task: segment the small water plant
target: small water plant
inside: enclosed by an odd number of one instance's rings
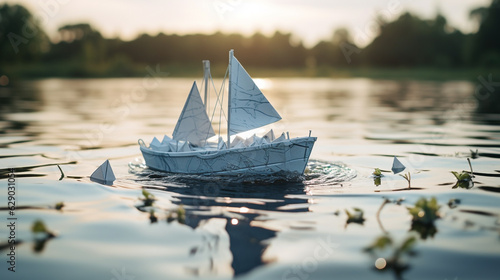
[[[381,178],[383,175],[380,169],[379,168],[375,168],[375,169],[372,174],[373,175],[374,183],[375,186],[380,186],[381,184]]]
[[[345,210],[346,215],[347,213],[348,218],[346,222],[346,226],[351,223],[356,223],[362,225],[364,225],[363,224],[365,220],[364,216],[364,212],[362,209],[358,208],[353,208],[353,212],[351,212],[346,209]]]
[[[155,210],[153,209],[152,208],[149,212],[150,216],[149,217],[151,223],[155,223],[159,220],[158,219],[155,214]]]
[[[472,160],[473,159],[475,159],[479,157],[479,153],[477,148],[474,152],[471,148],[470,150]]]
[[[401,205],[401,203],[405,200],[404,198],[400,198],[396,200],[395,199],[393,200],[386,198],[385,197],[383,202],[376,213],[376,218],[379,225],[381,229],[384,233],[388,233],[387,232],[383,226],[380,216],[382,210],[385,206],[387,204],[392,203],[397,205]]]
[[[459,199],[453,198],[449,200],[448,205],[450,209],[453,209],[457,207],[461,202],[461,200]]]
[[[186,212],[182,204],[180,204],[176,210],[169,213],[167,217],[167,222],[170,223],[175,220],[182,224],[185,224],[186,220]]]
[[[425,198],[421,198],[415,203],[414,207],[407,207],[408,211],[412,216],[412,221],[417,222],[424,224],[433,224],[436,219],[441,218],[438,211],[440,208],[435,197],[433,197],[428,200]]]
[[[145,207],[152,206],[155,200],[156,200],[155,196],[145,189],[143,189],[142,192],[143,197],[138,198],[141,200],[142,200]]]
[[[65,175],[61,167],[57,164],[57,166],[61,173],[61,178],[60,176],[59,181],[61,181],[65,176]]]
[[[41,220],[36,220],[33,224],[31,228],[32,233],[34,234],[34,239],[35,243],[33,249],[36,253],[43,251],[46,242],[51,239],[57,236],[56,235],[56,234],[49,230]]]
[[[32,233],[35,234],[35,238],[52,238],[56,236],[53,232],[49,231],[43,222],[44,221],[38,220],[36,220],[33,224],[31,228]]]
[[[473,179],[474,178],[472,166],[469,158],[467,158],[469,164],[470,170],[470,172],[464,171],[463,171],[459,173],[454,171],[450,171],[455,177],[457,181],[453,187],[452,188],[454,189],[459,187],[462,188],[468,189],[472,188],[474,184]]]
[[[364,251],[371,254],[376,259],[374,263],[375,267],[379,271],[384,271],[391,270],[394,272],[397,279],[401,279],[402,273],[410,267],[403,259],[404,255],[413,256],[417,253],[413,250],[417,240],[414,236],[409,236],[403,240],[400,244],[395,243],[391,236],[385,234],[375,239],[371,246],[365,248]]]
[[[407,180],[408,184],[408,188],[411,188],[411,174],[410,172],[406,172],[408,173],[401,175],[403,174],[398,174],[402,177]]]
[[[372,174],[372,175],[376,177],[380,177],[383,176],[383,175],[380,169],[379,168],[375,168],[375,169]]]
[[[65,206],[64,202],[59,202],[57,203],[56,203],[54,207],[56,210],[60,210]]]
[[[432,237],[438,232],[434,224],[435,220],[440,218],[439,210],[441,207],[437,202],[436,198],[432,197],[431,199],[422,198],[417,201],[413,207],[407,207],[408,211],[412,216],[412,220],[411,231],[415,231],[419,233],[421,238],[425,240],[428,236]]]

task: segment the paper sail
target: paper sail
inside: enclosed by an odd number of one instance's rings
[[[238,147],[238,148],[243,147],[245,147],[244,142],[245,141],[242,137],[238,136],[236,136],[231,142],[231,148]]]
[[[273,142],[281,142],[286,140],[286,137],[284,132],[280,135],[281,136],[277,138],[272,141]]]
[[[109,160],[107,160],[93,172],[90,177],[91,181],[102,184],[108,185],[112,185],[115,179],[116,179],[114,175],[113,171],[109,162]]]
[[[157,138],[155,136],[150,144],[150,148],[154,149],[158,149],[159,148],[161,144]]]
[[[229,98],[229,124],[230,134],[232,135],[270,124],[281,120],[281,117],[256,85],[254,81],[246,71],[238,60],[234,56],[231,50],[230,55]]]
[[[273,129],[272,129],[265,135],[264,135],[263,139],[266,139],[268,143],[269,143],[275,140],[275,137]]]
[[[172,140],[171,138],[166,135],[165,134],[161,143],[161,145],[168,145]]]
[[[205,107],[198,90],[196,82],[194,82],[191,90],[177,123],[173,133],[173,139],[179,141],[188,141],[197,146],[203,146],[208,138],[216,135],[212,127],[209,116],[207,114]]]
[[[402,172],[406,167],[396,158],[398,157],[394,157],[394,159],[392,169],[393,173],[396,174]]]
[[[228,83],[227,98],[217,95],[218,99],[213,109],[209,108],[208,86],[203,87],[206,93],[205,104],[202,99],[195,82],[192,87],[172,135],[173,141],[166,137],[160,142],[156,137],[148,149],[143,141],[139,140],[140,149],[144,157],[147,166],[152,169],[171,173],[209,175],[215,174],[224,175],[269,175],[278,173],[283,174],[303,174],[317,137],[301,137],[290,139],[289,133],[276,134],[272,129],[262,138],[254,135],[245,140],[236,134],[258,128],[279,121],[281,117],[267,99],[254,81],[235,57],[232,49],[229,55]],[[207,139],[215,135],[207,110],[217,110],[222,104],[227,105],[227,110],[222,115],[227,122],[227,137],[221,138],[220,132],[218,142],[206,144]],[[206,62],[204,86],[212,82],[208,64]]]
[[[218,150],[223,150],[227,148],[226,144],[222,138],[223,137],[219,137],[217,149],[218,147]]]

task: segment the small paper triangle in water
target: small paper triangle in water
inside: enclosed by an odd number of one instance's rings
[[[396,174],[402,172],[406,167],[396,158],[398,157],[394,157],[394,159],[392,169],[393,173]]]
[[[94,171],[90,177],[91,181],[107,185],[112,185],[115,179],[116,179],[114,175],[113,171],[109,162],[109,160],[106,160],[105,162]]]

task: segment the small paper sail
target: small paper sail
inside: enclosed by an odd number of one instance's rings
[[[394,159],[392,169],[393,173],[396,174],[402,172],[406,167],[396,158],[398,157],[394,157]]]
[[[109,160],[107,160],[93,172],[90,177],[91,181],[107,185],[112,185],[115,179],[116,179],[114,175],[113,171],[109,162]]]
[[[178,148],[177,152],[186,152],[191,151],[191,149],[188,142],[186,141],[179,141]]]
[[[269,143],[275,140],[275,137],[273,129],[272,129],[265,135],[264,135],[263,139],[266,139],[268,143]]]
[[[286,137],[284,132],[280,135],[281,136],[277,138],[272,141],[273,142],[281,142],[286,140]]]
[[[171,138],[166,135],[165,134],[161,143],[161,145],[168,145],[172,140]]]
[[[236,147],[238,148],[245,147],[244,142],[245,141],[242,137],[238,136],[236,136],[231,142],[231,148],[235,148]]]
[[[161,145],[161,144],[157,138],[155,136],[150,144],[150,148],[157,150]]]
[[[219,137],[218,144],[218,150],[222,150],[227,148],[226,144],[222,138],[223,137]]]

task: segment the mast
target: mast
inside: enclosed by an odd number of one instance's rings
[[[231,148],[230,147],[230,127],[231,107],[231,96],[232,92],[231,85],[231,72],[232,62],[234,55],[234,51],[232,48],[229,52],[229,69],[228,73],[229,77],[229,81],[228,86],[229,84],[228,91],[228,102],[227,121],[227,149]]]
[[[204,92],[204,96],[205,110],[207,110],[208,102],[208,82],[210,74],[210,61],[208,60],[203,60],[204,72],[204,86],[205,84]]]

